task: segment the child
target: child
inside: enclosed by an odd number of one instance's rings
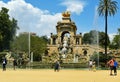
[[[89,62],[89,70],[92,70],[93,63],[91,59]]]
[[[92,68],[95,73],[96,71],[95,62],[94,60]]]

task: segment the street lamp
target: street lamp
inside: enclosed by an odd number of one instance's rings
[[[30,31],[28,34],[28,52],[29,50],[28,54],[29,52],[29,69],[30,67]]]
[[[28,40],[29,38],[28,42],[29,41],[28,43],[29,53],[29,61],[30,59],[30,31],[29,33]]]

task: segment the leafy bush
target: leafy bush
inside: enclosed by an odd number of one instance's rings
[[[99,62],[101,68],[102,67],[106,67],[106,62],[111,59],[112,55],[108,54],[107,57],[105,54],[101,53],[99,53],[95,52],[91,57],[91,60],[96,61],[94,62]],[[99,56],[99,60],[98,58]],[[96,64],[97,64],[98,63],[96,63]]]
[[[59,65],[63,68],[87,68],[88,66],[88,64],[86,63],[63,63]],[[43,68],[54,68],[54,63],[45,63],[37,62],[33,62],[35,63],[31,63],[30,67],[33,68],[38,68],[36,69]]]

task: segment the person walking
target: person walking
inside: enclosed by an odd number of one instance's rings
[[[2,61],[2,65],[3,71],[7,71],[6,70],[7,61],[5,57],[4,57]]]
[[[91,59],[89,62],[89,70],[92,70],[93,65],[93,61]]]
[[[112,58],[112,59],[107,62],[107,63],[110,68],[110,75],[114,75],[112,73],[112,71],[114,68],[113,69],[114,65],[114,58]]]

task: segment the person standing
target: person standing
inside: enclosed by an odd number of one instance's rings
[[[95,64],[96,64],[94,60],[93,63],[92,68],[94,72],[96,72],[96,68]]]
[[[92,70],[93,62],[91,59],[89,62],[89,70]]]
[[[4,57],[2,61],[2,62],[3,71],[7,71],[6,70],[7,61],[5,57]]]
[[[60,66],[60,64],[58,60],[56,60],[54,69],[55,73],[56,71],[59,72]]]
[[[113,65],[114,75],[117,75],[117,71],[118,63],[114,58],[113,62],[114,60],[114,67]]]
[[[14,59],[13,62],[13,67],[15,71],[17,64],[17,63],[16,59]]]
[[[114,58],[112,58],[112,59],[107,62],[107,63],[110,68],[110,75],[114,75],[112,73],[112,71],[114,68],[113,69],[114,65]]]

